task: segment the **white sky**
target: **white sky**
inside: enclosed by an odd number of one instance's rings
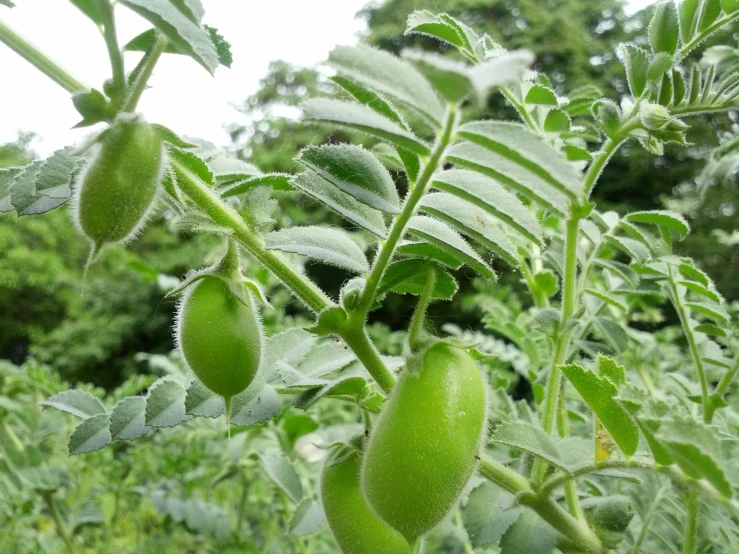
[[[234,61],[232,69],[219,67],[214,78],[188,57],[166,55],[161,59],[138,107],[150,121],[164,124],[180,134],[199,137],[221,144],[228,144],[228,137],[222,125],[245,120],[231,105],[239,104],[258,89],[258,82],[267,72],[269,61],[280,59],[299,65],[312,65],[324,60],[334,45],[355,43],[365,24],[353,17],[368,0],[203,0],[206,13],[204,22],[219,29],[232,46]],[[71,130],[80,119],[66,92],[0,43],[0,144],[15,139],[19,130],[36,132],[41,137],[33,143],[33,148],[42,155],[77,141],[89,133],[89,129]],[[0,18],[57,60],[82,82],[99,89],[109,74],[109,63],[103,41],[96,27],[68,2],[57,0],[19,0],[15,9],[0,8]],[[116,10],[121,45],[151,26],[147,22],[123,7]],[[635,11],[653,2],[653,0],[630,0],[629,11]],[[126,68],[131,69],[141,54],[126,54]]]

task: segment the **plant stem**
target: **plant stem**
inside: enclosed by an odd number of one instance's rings
[[[426,282],[423,290],[418,302],[410,323],[409,329],[408,340],[411,350],[415,350],[421,339],[426,312],[432,298],[436,283],[436,271],[432,266],[428,266]]]
[[[212,188],[203,182],[186,167],[174,159],[170,159],[170,163],[177,172],[179,189],[188,196],[217,224],[232,230],[234,239],[238,242],[287,286],[289,290],[311,310],[317,313],[336,305],[318,287],[277,254],[264,249],[261,238],[252,232],[237,212],[223,201]]]
[[[564,277],[562,287],[562,303],[561,326],[565,325],[573,314],[575,305],[577,274],[577,254],[579,223],[580,219],[578,215],[573,213],[568,220],[566,226],[565,257]],[[559,332],[556,337],[544,401],[544,410],[542,418],[542,427],[546,433],[551,434],[555,423],[560,397],[562,373],[560,367],[564,360],[568,349],[571,332]],[[535,483],[543,480],[546,470],[546,463],[538,458],[534,464],[533,473]]]
[[[458,508],[455,509],[454,517],[456,526],[460,528],[460,529],[464,529],[464,524],[461,515],[461,510]],[[470,542],[469,538],[465,535],[463,542],[463,546],[465,554],[474,554],[474,550]]]
[[[530,129],[538,133],[541,131],[533,120],[523,104],[518,102],[511,91],[506,87],[501,87],[500,91],[516,110]]]
[[[112,78],[114,97],[117,101],[122,101],[126,90],[125,74],[123,57],[118,43],[116,27],[113,8],[109,0],[98,0],[98,4],[103,22],[104,36],[109,56],[112,72]]]
[[[23,452],[25,449],[25,447],[18,437],[9,425],[4,417],[2,421],[0,421],[0,431],[5,437],[8,442],[19,452]]]
[[[478,471],[482,476],[505,490],[514,494],[518,494],[531,491],[531,484],[527,479],[516,472],[506,467],[487,455],[480,457]]]
[[[378,252],[367,280],[357,311],[365,316],[371,305],[385,270],[394,255],[397,244],[405,232],[407,224],[414,214],[418,204],[425,192],[432,177],[441,164],[447,148],[452,141],[457,119],[456,105],[450,104],[448,110],[447,119],[443,130],[421,174],[413,187],[408,194],[400,214],[395,219],[386,239]]]
[[[145,89],[155,66],[167,45],[167,37],[159,34],[152,50],[148,53],[148,57],[145,64],[132,85],[130,89],[129,95],[123,107],[123,111],[128,112],[134,112],[142,94]]]
[[[55,498],[51,492],[44,492],[42,496],[49,510],[52,519],[55,525],[57,533],[65,544],[70,554],[76,554],[76,550],[70,532],[59,511]]]
[[[386,393],[390,393],[396,381],[394,374],[387,367],[376,348],[367,335],[363,320],[358,324],[353,325],[339,333],[341,337],[354,353],[370,374],[381,389]]]
[[[522,503],[526,505],[532,509],[553,527],[563,535],[580,551],[594,554],[602,552],[602,546],[600,540],[590,528],[585,524],[576,519],[560,506],[557,502],[550,498],[541,499],[537,498],[535,499],[522,499]]]
[[[683,554],[696,554],[696,542],[697,538],[696,534],[698,517],[700,505],[697,495],[694,491],[688,493],[686,500],[686,509],[687,507],[685,530],[683,546]]]
[[[678,314],[684,334],[685,334],[693,360],[697,370],[701,387],[701,396],[705,423],[710,423],[712,419],[712,413],[710,409],[711,400],[708,395],[708,386],[702,359],[698,350],[697,344],[684,307],[674,278],[673,267],[668,264],[668,275],[670,294],[674,307]]]
[[[726,25],[739,18],[739,10],[718,20],[708,27],[692,40],[682,47],[677,54],[675,63],[676,65],[694,49],[700,43],[713,33],[725,25]]]
[[[577,486],[575,481],[571,480],[564,485],[566,503],[569,511],[575,518],[585,523],[586,519],[580,503],[579,495],[577,491]],[[557,421],[558,430],[560,437],[565,438],[569,434],[566,404],[564,400],[564,389],[565,383],[563,380],[560,394],[560,398]]]
[[[521,270],[527,285],[537,308],[545,308],[549,307],[549,303],[548,299],[540,287],[536,284],[535,277],[526,260],[521,260]]]
[[[739,370],[739,356],[737,356],[734,366],[724,374],[711,397],[706,412],[705,417],[708,423],[712,423],[713,416],[716,409],[721,405],[724,396],[734,378]]]
[[[73,94],[90,90],[90,88],[71,75],[56,62],[19,34],[2,21],[0,19],[0,41],[6,45],[42,72],[67,91]]]
[[[669,481],[666,481],[664,485],[659,489],[647,512],[642,521],[642,524],[640,532],[632,548],[631,554],[639,554],[641,545],[648,533],[649,528],[653,520],[657,513],[658,508],[662,498],[666,491]]]

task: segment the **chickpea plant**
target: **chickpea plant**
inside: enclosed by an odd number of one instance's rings
[[[533,72],[530,52],[510,51],[448,15],[419,11],[409,16],[407,32],[429,35],[457,50],[453,58],[410,50],[399,57],[366,46],[336,47],[327,58],[340,94],[303,102],[304,122],[362,132],[377,144],[370,150],[351,144],[309,146],[297,154],[301,174],[268,174],[201,141],[181,139],[173,130],[144,121],[135,108],[162,54],[188,55],[210,72],[232,63],[227,41],[203,23],[200,0],[120,0],[116,6],[133,10],[154,26],[122,47],[144,53],[137,66],[125,69],[110,0],[71,0],[101,30],[111,63],[112,77],[98,89],[84,85],[0,20],[0,40],[69,92],[85,126],[105,122],[106,128],[82,147],[66,148],[28,166],[0,170],[0,210],[33,216],[69,203],[80,231],[91,241],[91,263],[105,245],[132,240],[157,206],[164,206],[188,229],[223,236],[225,255],[215,266],[191,273],[173,294],[181,297],[175,340],[191,376],[160,378],[145,393],[90,412],[90,395],[82,390],[50,397],[45,404],[83,418],[69,439],[70,454],[82,454],[195,418],[227,416],[229,427],[256,426],[280,415],[286,401],[305,411],[321,401],[353,402],[364,415],[364,434],[333,447],[323,470],[320,497],[297,502],[284,478],[289,460],[257,456],[296,504],[294,517],[326,522],[345,554],[422,552],[425,534],[448,517],[466,529],[468,551],[495,545],[505,554],[564,552],[739,552],[739,504],[735,499],[736,416],[726,400],[739,366],[731,311],[706,275],[690,259],[673,254],[673,245],[690,231],[683,216],[664,210],[619,214],[598,211],[589,198],[613,154],[633,140],[657,156],[668,142],[686,145],[687,117],[707,113],[724,113],[739,107],[739,57],[728,45],[708,48],[698,64],[686,58],[710,36],[739,19],[737,0],[686,0],[657,4],[645,41],[619,47],[629,91],[616,102],[589,85],[561,95],[543,74]],[[453,273],[463,266],[496,288],[492,257],[507,271],[518,272],[530,293],[532,307],[516,315],[488,301],[481,325],[516,348],[535,394],[535,407],[513,402],[490,378],[488,335],[453,330],[443,338],[428,332],[424,317],[430,303],[453,298],[458,288]],[[267,269],[316,317],[313,325],[263,338],[258,310],[269,299],[241,273],[241,256]],[[676,386],[653,381],[659,343],[627,326],[635,314],[665,300],[679,316],[686,345]],[[367,316],[392,292],[418,297],[402,359],[381,355],[367,334]],[[326,205],[370,241],[354,240],[352,232],[321,224],[270,230],[271,190],[293,190]],[[293,263],[294,254],[356,274],[336,298],[330,298]],[[461,106],[486,102],[490,94],[502,94],[521,121],[461,121]],[[731,135],[714,155],[719,165],[737,151]],[[408,192],[401,198],[393,174],[407,180]]]

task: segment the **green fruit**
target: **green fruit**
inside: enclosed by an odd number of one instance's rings
[[[588,517],[589,522],[605,547],[610,548],[616,548],[623,540],[627,529],[634,515],[634,509],[632,501],[628,496],[617,495],[600,500],[597,505]]]
[[[437,343],[423,353],[417,374],[408,371],[402,376],[385,405],[370,439],[362,466],[361,484],[365,497],[378,515],[412,542],[440,522],[455,504],[464,488],[475,466],[475,459],[480,447],[486,416],[486,400],[485,385],[475,361],[464,351],[444,343]]]
[[[189,288],[179,307],[177,333],[177,341],[185,362],[207,388],[228,400],[246,389],[257,373],[261,355],[261,326],[246,290],[239,299],[224,279],[211,275],[206,275],[197,281]]]
[[[358,452],[348,452],[339,450],[344,460],[337,461],[337,456],[329,458],[323,470],[321,481],[321,494],[323,506],[329,526],[343,554],[411,554],[410,546],[400,534],[377,516],[367,504],[360,490]]]
[[[81,175],[75,188],[74,209],[77,226],[93,243],[93,254],[97,253],[105,244],[126,241],[136,234],[145,223],[158,193],[163,170],[164,151],[162,142],[151,126],[137,116],[117,119],[102,135],[97,151],[87,168]]]

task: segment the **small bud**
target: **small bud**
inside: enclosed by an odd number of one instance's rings
[[[668,109],[660,105],[648,103],[642,106],[639,114],[641,122],[646,129],[654,131],[666,128],[671,123],[672,118]]]

